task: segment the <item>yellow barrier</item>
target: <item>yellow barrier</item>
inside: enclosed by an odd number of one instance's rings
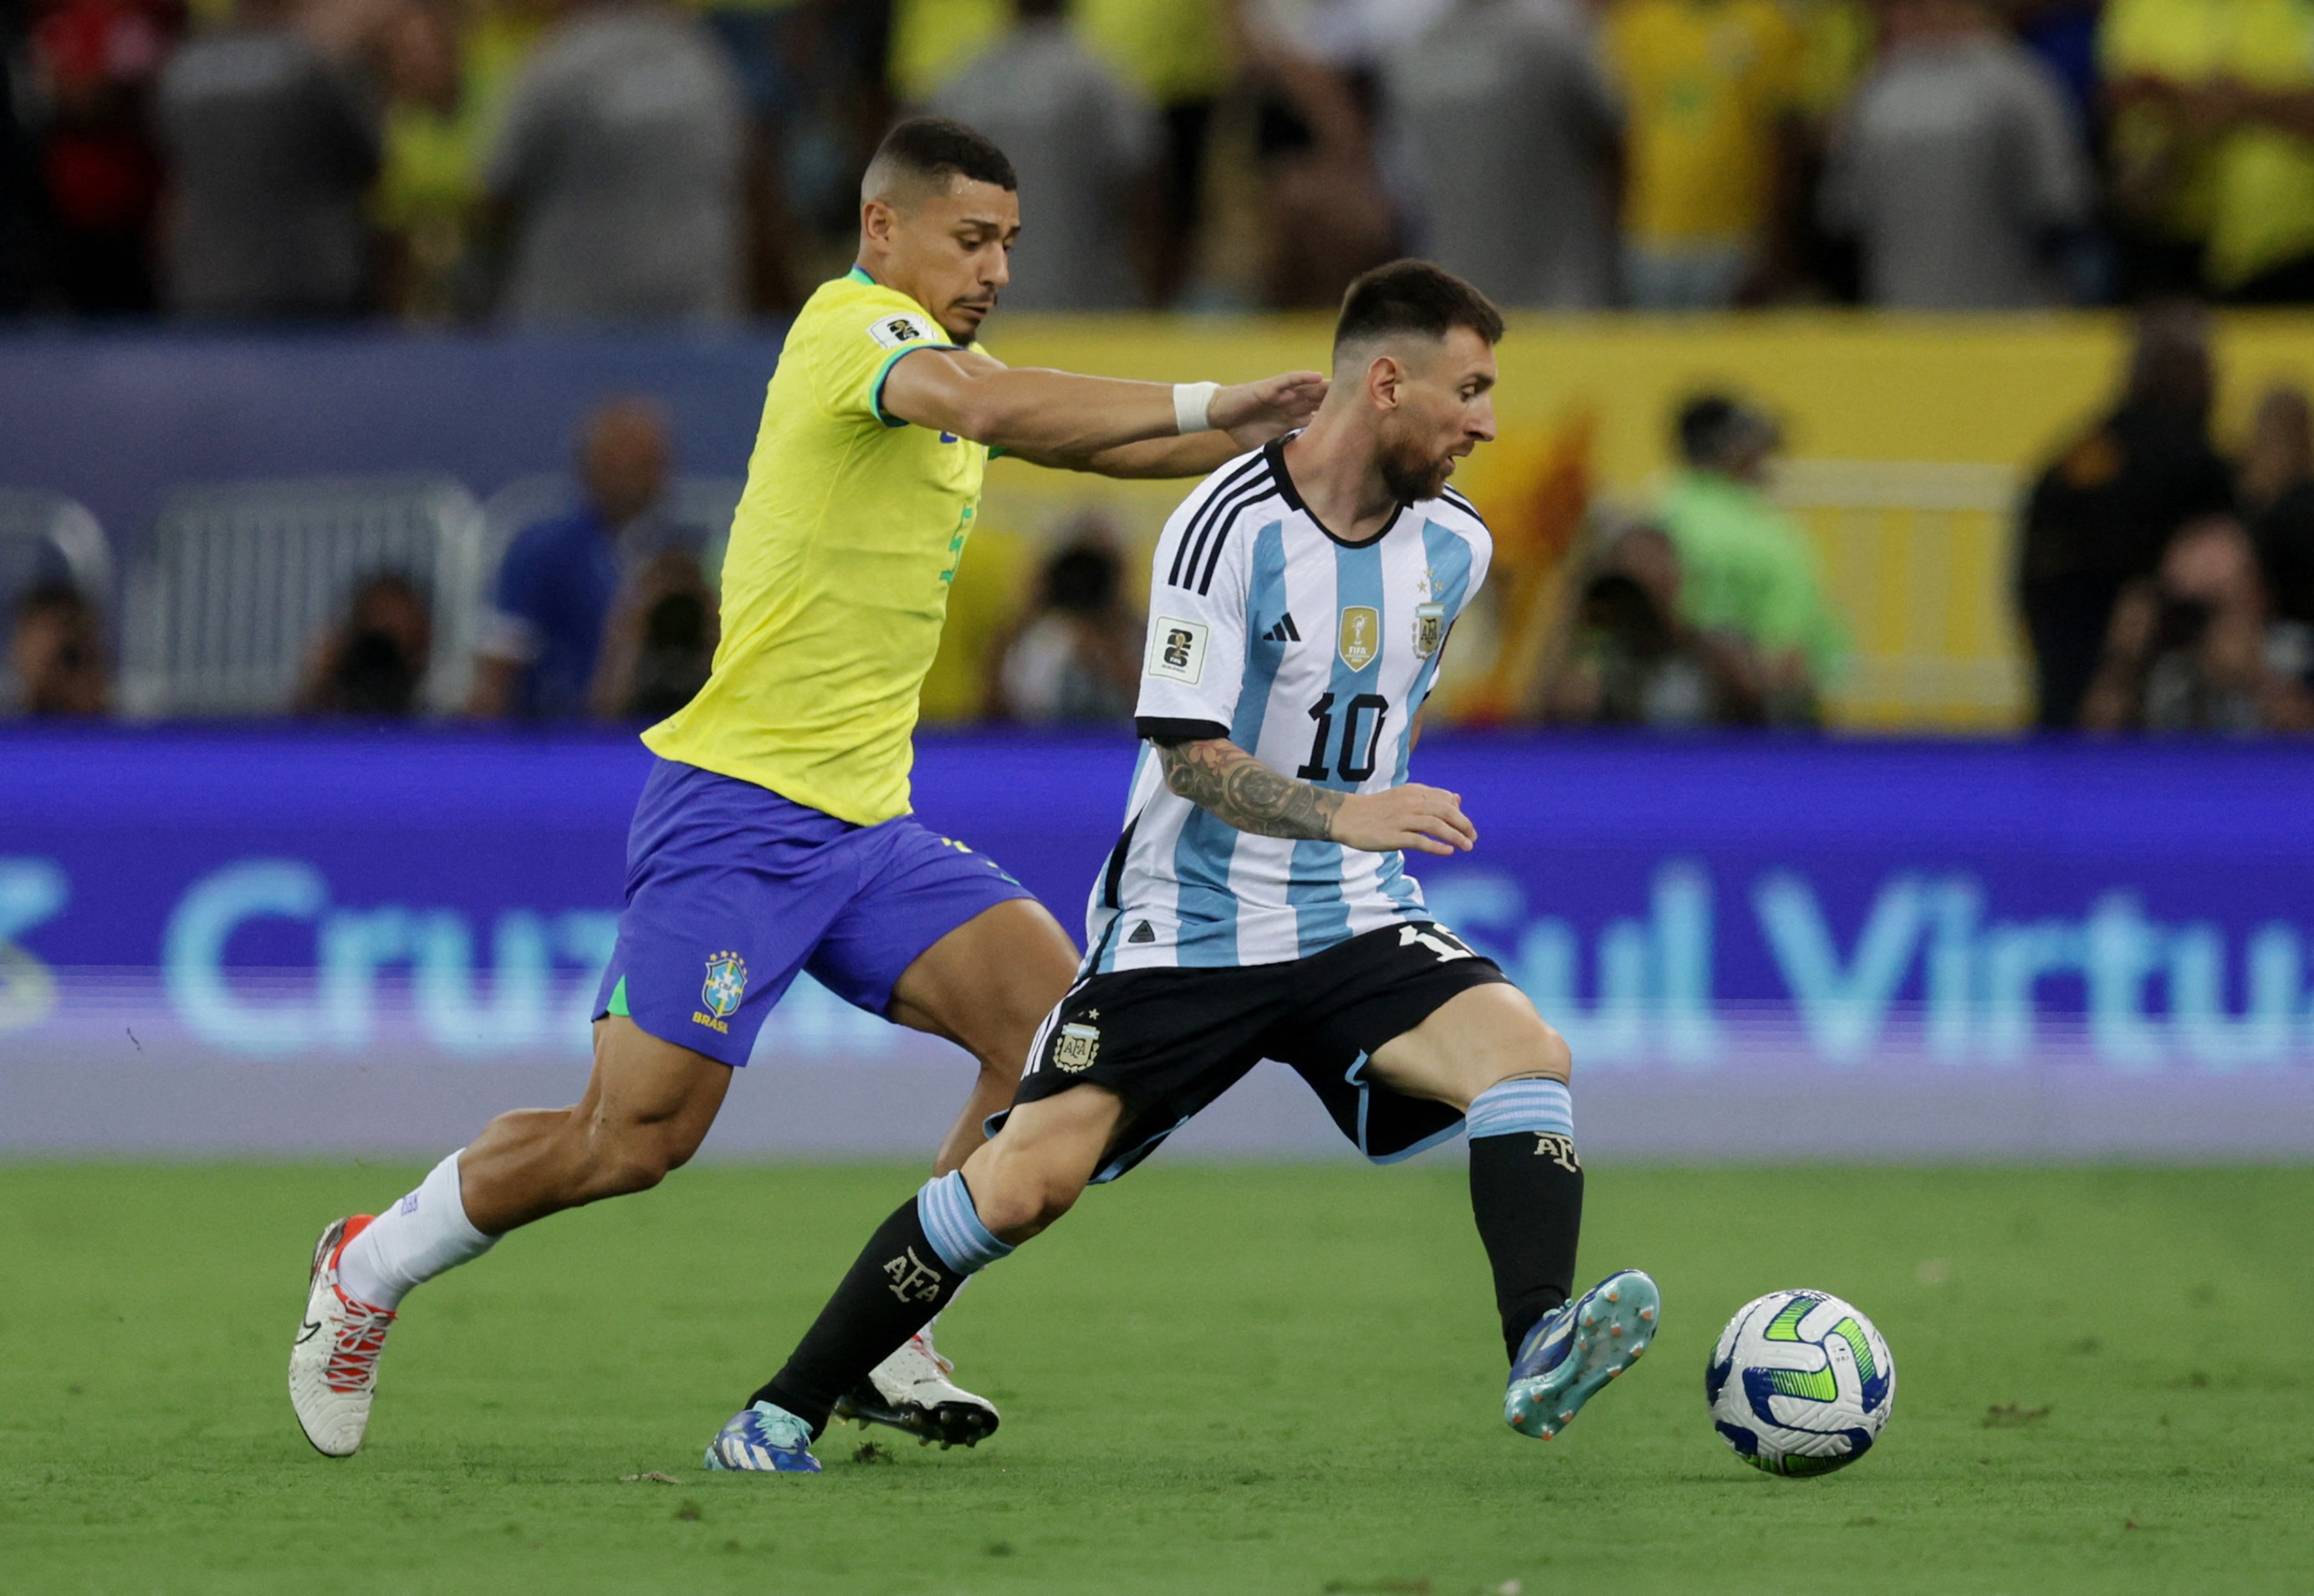
[[[1491,517],[1514,514],[1543,445],[1574,423],[1594,428],[1591,463],[1600,492],[1637,507],[1670,463],[1669,416],[1682,399],[1709,387],[1736,389],[1764,403],[1783,420],[1791,457],[1782,490],[1823,551],[1829,584],[1859,645],[1853,672],[1833,697],[1835,720],[1856,728],[1995,729],[2019,724],[2027,687],[2008,595],[2014,488],[2109,400],[2124,355],[2125,322],[2112,314],[1939,318],[1798,312],[1730,318],[1515,317],[1499,351],[1501,445],[1479,453],[1457,481]],[[1156,380],[1238,380],[1327,360],[1326,318],[999,318],[988,328],[989,346],[1006,361]],[[964,647],[1002,632],[985,614],[1011,604],[1038,542],[1065,514],[1101,507],[1135,547],[1144,547],[1183,489],[1179,483],[1118,484],[999,462],[990,473],[988,512],[956,592],[959,632],[927,695],[927,713],[966,711],[982,668]],[[2250,313],[2220,321],[2221,436],[2235,436],[2259,391],[2275,379],[2314,384],[2314,315]]]

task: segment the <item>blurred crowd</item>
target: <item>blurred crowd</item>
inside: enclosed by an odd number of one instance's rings
[[[422,322],[702,323],[782,312],[850,260],[859,172],[894,113],[923,106],[973,121],[1006,146],[1022,174],[1027,224],[1007,303],[1027,308],[1329,306],[1356,271],[1402,252],[1429,255],[1513,306],[1695,308],[1801,303],[1992,309],[2194,294],[2245,304],[2314,302],[2314,11],[2297,0],[0,0],[0,312],[254,319],[390,316]]]
[[[2314,733],[2314,403],[2296,386],[2270,388],[2231,451],[2212,436],[2213,365],[2205,312],[2171,300],[2141,312],[2117,393],[2030,479],[2017,507],[2013,602],[2033,667],[2032,725],[2045,731]],[[1702,393],[1679,405],[1669,428],[1679,464],[1644,498],[1577,502],[1570,543],[1544,552],[1505,538],[1471,637],[1459,633],[1442,716],[1481,722],[1689,730],[1718,727],[1816,728],[1853,660],[1849,628],[1827,589],[1817,544],[1773,491],[1782,440],[1774,417],[1737,393]],[[473,683],[463,712],[481,720],[630,723],[664,717],[703,684],[718,642],[719,529],[686,523],[676,510],[675,445],[664,410],[646,398],[611,397],[592,411],[574,441],[575,507],[517,530],[490,578],[472,659],[437,659],[429,595],[409,574],[380,569],[353,586],[338,618],[311,641],[294,707],[299,714],[411,719],[443,706],[424,691],[429,674],[450,663]],[[1129,721],[1138,685],[1144,623],[1133,579],[1142,551],[1100,513],[1083,512],[1048,530],[1027,561],[977,548],[957,598],[978,613],[952,623],[926,713],[951,719],[1047,723]],[[110,648],[99,600],[49,581],[22,593],[13,606],[8,666],[21,713],[99,716],[111,710]]]

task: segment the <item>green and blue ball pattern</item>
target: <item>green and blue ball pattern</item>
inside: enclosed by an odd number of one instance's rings
[[[1721,1335],[1706,1371],[1706,1394],[1715,1427],[1741,1459],[1766,1472],[1789,1477],[1818,1475],[1841,1468],[1863,1455],[1878,1437],[1893,1409],[1896,1371],[1886,1343],[1868,1319],[1850,1304],[1822,1292],[1790,1289],[1759,1297],[1738,1310]]]

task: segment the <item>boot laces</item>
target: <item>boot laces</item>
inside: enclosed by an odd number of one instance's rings
[[[338,1292],[346,1316],[335,1333],[324,1370],[325,1383],[335,1392],[363,1393],[374,1388],[378,1361],[387,1332],[397,1313],[349,1298]]]

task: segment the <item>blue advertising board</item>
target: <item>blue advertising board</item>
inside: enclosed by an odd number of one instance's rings
[[[1460,793],[1481,835],[1472,854],[1414,863],[1435,912],[1513,974],[1575,1045],[1580,1103],[1606,1146],[1682,1156],[2128,1152],[2297,1156],[2314,1145],[2314,749],[2213,745],[1978,745],[1462,737],[1426,743],[1415,774]],[[628,814],[650,758],[631,737],[285,729],[0,732],[0,1148],[397,1146],[523,1091],[577,1093],[597,974],[614,938]],[[915,803],[925,822],[1001,860],[1072,927],[1118,825],[1134,745],[1112,736],[926,738],[919,747]],[[730,1146],[912,1150],[949,1110],[890,1111],[928,1071],[961,1094],[952,1049],[852,1010],[807,981],[782,1005],[755,1056],[781,1081]],[[1254,1094],[1223,1143],[1300,1151],[1316,1121]]]

